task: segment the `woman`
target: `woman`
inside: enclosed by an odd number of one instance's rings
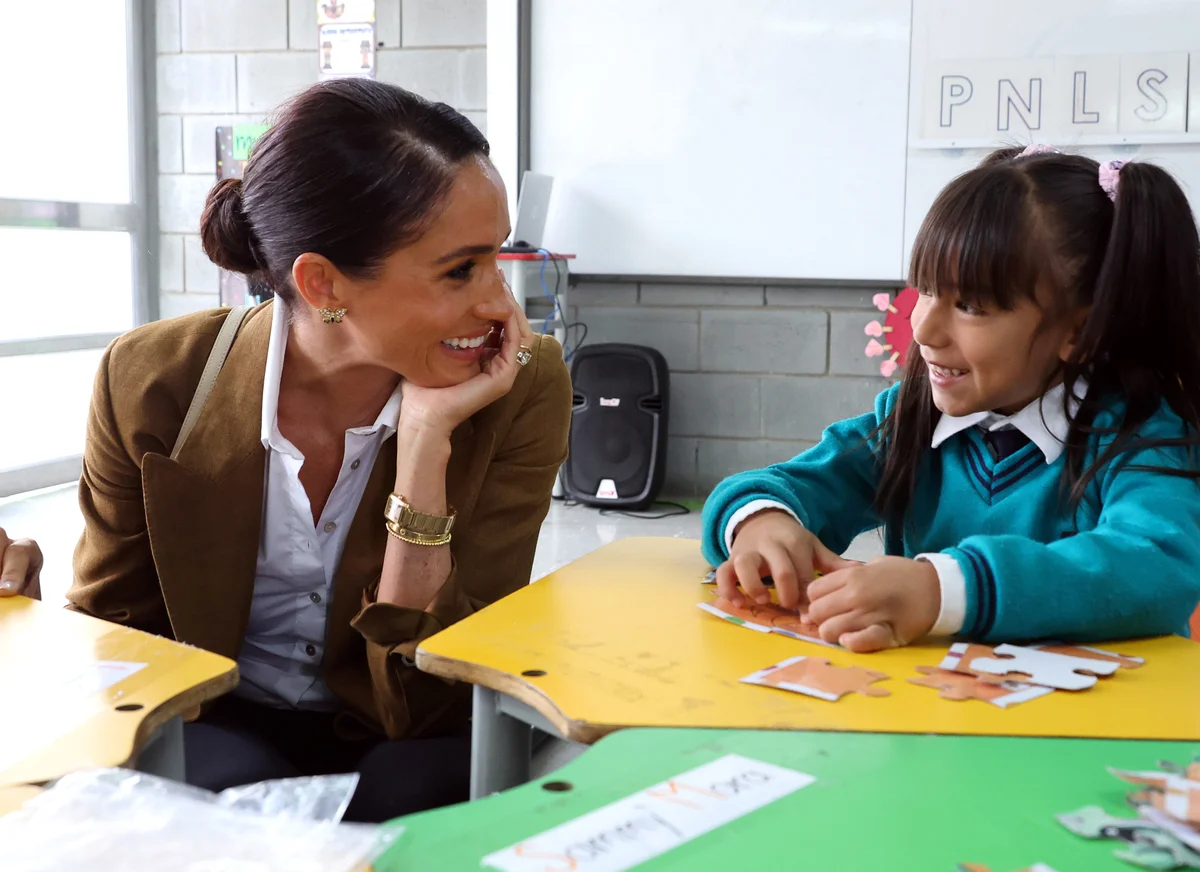
[[[358,770],[363,774],[348,817],[378,820],[467,798],[469,689],[416,671],[412,659],[421,640],[527,583],[555,474],[566,453],[572,391],[558,344],[534,334],[503,280],[495,258],[510,229],[506,195],[479,131],[452,109],[374,80],[350,79],[321,83],[295,98],[254,148],[242,180],[223,180],[210,193],[200,227],[206,253],[218,265],[270,283],[276,298],[248,314],[192,430],[181,440],[183,423],[228,312],[214,311],[147,325],[115,341],[100,364],[90,415],[80,499],[86,520],[69,601],[81,611],[238,659],[240,687],[184,728],[188,781],[210,789],[281,776]]]

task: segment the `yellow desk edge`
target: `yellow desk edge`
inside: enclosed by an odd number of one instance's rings
[[[417,666],[427,673],[500,691],[534,708],[568,739],[588,744],[611,732],[633,726],[682,726],[749,729],[798,729],[993,735],[1057,736],[1200,740],[1200,699],[1182,690],[1200,671],[1200,644],[1176,636],[1099,645],[1148,659],[1145,668],[1123,672],[1080,696],[1065,691],[1006,710],[975,701],[951,702],[940,699],[937,691],[908,684],[918,665],[938,665],[948,643],[935,641],[867,656],[823,648],[772,634],[759,634],[724,623],[694,607],[712,592],[701,582],[708,569],[695,540],[628,537],[605,546],[425,640],[417,649]],[[797,655],[826,656],[844,664],[854,663],[888,673],[892,701],[871,700],[852,694],[835,703],[737,684],[739,678],[784,658]],[[627,603],[634,600],[646,590],[648,608],[627,619]],[[681,713],[678,702],[700,703],[691,714]],[[705,699],[684,698],[696,690],[709,694]]]

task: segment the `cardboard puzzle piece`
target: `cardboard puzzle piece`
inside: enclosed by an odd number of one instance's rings
[[[721,597],[717,597],[710,603],[698,603],[701,609],[732,623],[762,632],[772,632],[828,647],[841,648],[835,644],[826,642],[820,638],[817,625],[808,621],[797,612],[785,609],[774,602],[765,605],[749,602],[744,606],[738,607]]]
[[[978,676],[925,666],[917,666],[917,670],[924,675],[920,678],[910,678],[909,683],[940,690],[940,698],[955,701],[974,699],[987,702],[1002,709],[1052,693],[1054,689],[988,676]]]
[[[1079,646],[1053,642],[1031,644],[1029,647],[1048,652],[1080,658],[1116,662],[1120,667],[1129,669],[1138,668],[1145,664],[1145,658],[1128,656],[1088,646]]]
[[[856,666],[842,667],[831,664],[827,659],[802,656],[796,656],[742,678],[741,682],[791,691],[830,701],[837,701],[845,694],[854,692],[871,697],[885,697],[891,695],[887,689],[874,687],[873,683],[891,677],[886,674]]]
[[[1099,806],[1088,806],[1072,812],[1057,815],[1057,820],[1071,832],[1088,839],[1115,839],[1128,846],[1113,852],[1115,857],[1143,868],[1163,870],[1186,869],[1200,869],[1200,853],[1191,850],[1176,838],[1148,821],[1117,818],[1108,814]]]
[[[1110,768],[1108,772],[1129,783],[1147,788],[1138,799],[1144,799],[1144,803],[1168,814],[1177,820],[1200,825],[1200,781],[1194,781],[1183,775],[1160,771],[1133,771]]]
[[[1143,818],[1176,838],[1194,852],[1200,852],[1200,832],[1193,825],[1177,820],[1165,811],[1149,806],[1139,807],[1139,815]]]
[[[1078,657],[1008,644],[1002,644],[995,647],[969,643],[953,644],[939,668],[973,675],[1010,676],[1015,680],[1063,690],[1082,690],[1095,686],[1098,676],[1112,675],[1120,667],[1116,661]]]

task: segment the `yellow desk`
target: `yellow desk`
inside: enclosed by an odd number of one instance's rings
[[[723,622],[695,606],[712,596],[712,587],[700,583],[708,569],[696,541],[658,538],[619,539],[426,640],[418,650],[417,665],[426,672],[475,684],[473,795],[479,797],[527,779],[527,733],[513,718],[585,744],[624,727],[687,727],[1200,740],[1200,696],[1194,689],[1200,670],[1200,644],[1176,636],[1104,646],[1147,659],[1142,669],[1126,670],[1085,693],[1062,692],[1005,710],[982,703],[943,701],[934,690],[910,684],[918,665],[938,665],[947,645],[930,644],[859,656],[773,634],[760,634]],[[739,678],[798,653],[827,658],[837,665],[863,665],[891,676],[876,685],[892,692],[886,699],[849,694],[837,703],[741,684]]]
[[[0,788],[45,782],[81,768],[131,765],[174,778],[182,778],[182,714],[232,689],[237,683],[236,663],[215,654],[22,597],[0,599]]]
[[[41,793],[41,788],[34,786],[25,785],[12,787],[0,788],[0,817],[18,809],[26,802]]]

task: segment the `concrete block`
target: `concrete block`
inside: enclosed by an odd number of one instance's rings
[[[879,376],[879,365],[882,358],[867,358],[865,348],[870,338],[864,332],[865,326],[873,320],[883,321],[879,310],[845,311],[831,311],[830,316],[829,374],[843,375]],[[882,338],[879,342],[886,343],[888,339]]]
[[[182,0],[182,51],[258,51],[285,50],[288,46],[288,0],[238,0],[234,2],[213,2],[209,0]]]
[[[641,301],[643,305],[666,306],[713,307],[731,306],[747,308],[764,306],[764,290],[762,286],[693,284],[657,283],[641,283]]]
[[[182,124],[182,117],[165,115],[158,117],[157,149],[158,155],[158,167],[160,173],[183,173]]]
[[[158,111],[163,114],[216,113],[237,111],[238,100],[236,62],[234,54],[168,54],[159,56],[156,63],[157,79],[156,83]]]
[[[181,29],[180,0],[156,0],[155,9],[156,38],[155,46],[157,54],[176,53],[181,52]]]
[[[214,294],[219,292],[219,268],[209,260],[202,247],[199,236],[184,236],[185,291],[190,294],[195,293],[207,293]]]
[[[175,234],[161,234],[159,242],[158,254],[159,268],[159,286],[161,291],[170,292],[182,292],[184,288],[184,236]]]
[[[698,439],[698,486],[700,493],[707,495],[723,480],[731,475],[765,466],[765,443],[759,440],[737,439]]]
[[[710,310],[701,313],[701,368],[706,371],[802,374],[819,374],[825,372],[828,328],[828,314],[821,311],[786,311],[744,310],[728,311]]]
[[[487,135],[487,111],[466,110],[461,113],[470,120],[480,131],[486,137]]]
[[[872,297],[878,293],[885,292],[893,295],[900,288],[889,286],[882,286],[875,288],[820,288],[777,286],[766,286],[766,302],[768,306],[821,308],[826,309],[844,308],[851,309],[864,309],[872,306]]]
[[[308,0],[289,0],[288,23],[288,47],[292,50],[302,50],[316,52],[317,48],[317,4]]]
[[[639,299],[637,282],[595,282],[589,281],[578,283],[570,288],[571,298],[582,306],[587,307],[616,305],[621,306],[636,305]]]
[[[699,363],[699,313],[693,310],[622,308],[590,308],[585,297],[573,297],[579,308],[578,319],[588,325],[587,345],[612,342],[619,342],[654,347],[662,353],[672,371],[696,371]]]
[[[668,437],[667,458],[667,468],[662,495],[668,497],[694,498],[698,494],[697,483],[697,439],[685,437]]]
[[[764,466],[780,463],[791,459],[814,446],[815,442],[799,440],[772,440],[764,442]]]
[[[216,174],[215,128],[219,126],[229,126],[242,123],[263,123],[266,119],[266,113],[259,114],[191,115],[183,117],[183,171],[190,174]]]
[[[462,106],[460,95],[460,77],[458,53],[450,50],[400,49],[384,49],[377,52],[377,76],[379,80],[395,84],[435,101],[444,102],[456,107]]]
[[[455,108],[464,109],[487,110],[487,82],[486,49],[470,49],[459,53],[460,73],[460,96]]]
[[[486,0],[402,0],[402,33],[403,45],[407,47],[458,46],[481,46],[487,43]]]
[[[161,293],[159,298],[160,306],[160,319],[163,320],[219,307],[219,295],[214,294]]]
[[[401,11],[401,0],[376,0],[376,32],[377,42],[381,47],[392,48],[402,47]]]
[[[237,55],[237,112],[254,114],[271,113],[288,99],[316,82],[318,78],[318,59],[315,53],[302,52],[245,53]]]
[[[166,233],[188,233],[195,234],[199,232],[199,222],[208,193],[215,184],[215,178],[211,175],[206,176],[184,175],[160,175],[159,180],[159,230]]]
[[[832,377],[763,377],[763,417],[765,434],[768,439],[819,441],[823,430],[831,423],[872,411],[875,397],[889,385],[883,378]]]
[[[760,438],[762,434],[761,420],[760,381],[758,377],[701,373],[672,373],[670,385],[670,432],[682,436],[704,436],[734,438]]]

